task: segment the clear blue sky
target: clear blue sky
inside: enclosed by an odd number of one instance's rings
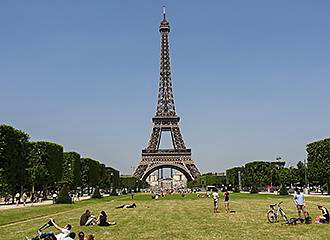
[[[306,157],[306,143],[330,136],[330,0],[224,1],[69,1],[16,1],[2,0],[0,4],[0,121],[30,133],[32,140],[49,140],[63,145],[66,151],[77,151],[83,156],[89,156],[116,168],[127,174],[139,163],[142,148],[146,147],[152,128],[151,118],[155,115],[159,69],[159,27],[162,5],[166,4],[168,18],[171,24],[170,49],[175,99],[178,114],[181,118],[181,128],[187,146],[192,148],[193,157],[202,172],[219,171],[254,160],[272,160],[280,156],[292,165]]]

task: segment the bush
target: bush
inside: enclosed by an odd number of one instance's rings
[[[252,185],[250,192],[252,194],[257,194],[258,192],[257,187],[254,185]]]
[[[283,186],[280,188],[279,195],[288,195],[288,192],[286,186]]]
[[[69,194],[69,188],[67,184],[65,184],[62,188],[56,201],[56,204],[72,204],[72,199]]]
[[[99,187],[96,187],[92,196],[92,198],[102,198],[102,196],[99,190]]]
[[[112,196],[117,196],[118,194],[115,189],[116,188],[113,188],[110,194]]]
[[[240,192],[239,185],[235,185],[233,191],[233,192],[238,193]]]

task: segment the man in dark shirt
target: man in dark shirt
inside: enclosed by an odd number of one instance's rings
[[[87,209],[84,214],[81,215],[80,220],[80,226],[85,226],[89,225],[90,221],[89,221],[92,216],[91,217],[91,212]]]

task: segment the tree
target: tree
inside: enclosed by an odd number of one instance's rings
[[[80,169],[81,171],[80,160],[80,154],[75,152],[64,152],[63,155],[63,181],[73,188],[75,188],[81,185],[81,174]]]
[[[130,192],[130,190],[134,190],[139,187],[140,181],[142,181],[137,178],[133,176],[121,176],[120,179],[120,184],[122,188],[127,188]]]
[[[33,185],[37,183],[42,185],[45,192],[47,191],[47,187],[51,186],[55,187],[57,183],[62,180],[63,172],[63,147],[55,143],[48,142],[42,141],[36,142],[29,142],[28,167],[29,177]]]
[[[88,187],[88,194],[90,194],[90,187],[97,187],[100,183],[100,163],[97,161],[90,158],[81,158],[81,174],[82,186],[84,187]]]
[[[233,167],[235,168],[227,169],[226,172],[226,180],[228,185],[232,185],[234,189],[234,191],[239,192],[239,172],[241,173],[241,177],[244,171],[244,167]]]
[[[0,177],[1,181],[0,182],[1,186],[9,191],[14,195],[15,190],[16,191],[26,183],[27,173],[26,175],[27,157],[28,147],[29,135],[23,131],[19,130],[7,125],[0,125]]]
[[[306,149],[308,156],[307,155],[308,165],[307,163],[308,169],[308,179],[312,181],[312,182],[316,182],[322,185],[327,183],[328,185],[328,194],[330,194],[329,188],[330,182],[330,138],[326,138],[328,139],[321,140],[308,144]]]
[[[226,184],[226,176],[222,175],[219,175],[215,173],[206,173],[208,174],[204,174],[201,176],[192,181],[188,182],[188,187],[193,188],[193,187],[197,187],[210,186],[210,185],[219,187],[225,184]]]

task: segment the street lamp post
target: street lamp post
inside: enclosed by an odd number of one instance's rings
[[[113,172],[110,173],[111,179],[111,184],[110,195],[112,195],[113,189]]]
[[[307,161],[308,160],[304,159],[305,171],[305,184],[307,188],[307,194],[309,194],[309,185],[307,175]]]

